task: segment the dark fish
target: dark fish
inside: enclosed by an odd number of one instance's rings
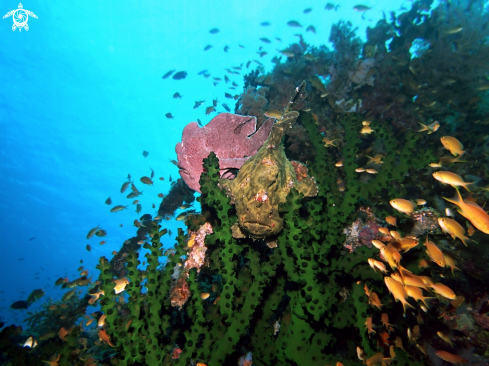
[[[224,103],[222,103],[222,105],[227,112],[230,112],[230,109],[228,105]]]
[[[229,50],[229,46],[225,46],[224,48],[224,52],[227,52]]]
[[[204,51],[207,51],[213,47],[212,45],[207,45],[204,49]]]
[[[55,282],[55,286],[58,286],[63,284],[64,283],[64,279],[65,278],[62,277],[58,278]]]
[[[168,72],[164,75],[163,75],[162,79],[165,79],[169,77],[175,70],[172,70]]]
[[[303,13],[306,14],[310,13],[312,10],[312,8],[307,8],[303,10]]]
[[[301,28],[302,27],[300,23],[294,20],[287,22],[287,25],[291,27]]]
[[[208,70],[206,69],[201,71],[197,74],[199,75],[203,75],[206,74]]]
[[[218,101],[217,97],[216,99],[213,99],[213,106],[216,107],[217,107]]]
[[[145,158],[146,157],[149,155],[149,152],[145,151],[144,150],[142,154]]]
[[[268,38],[262,37],[263,38],[259,38],[259,40],[267,44],[270,44],[271,42]]]
[[[164,115],[169,119],[173,119],[173,117],[171,113],[168,113]]]
[[[151,168],[150,167],[151,171],[151,176],[150,174],[151,179],[153,179],[155,174],[154,173],[153,169]]]
[[[142,210],[142,208],[141,204],[137,204],[136,211],[139,215],[140,214]]]
[[[29,303],[27,301],[23,301],[21,300],[22,301],[17,301],[11,304],[10,308],[13,309],[18,310],[23,309],[27,309],[29,307]]]
[[[173,164],[178,167],[178,162],[177,161],[173,159],[169,159],[169,161]]]
[[[210,77],[210,75],[211,74],[207,73],[205,74],[204,75],[205,79],[206,78]]]
[[[201,128],[203,126],[201,121],[199,120],[201,119],[197,119],[198,124]]]
[[[126,197],[130,199],[133,198],[137,197],[143,193],[141,190],[141,192],[137,191],[139,192],[132,192],[126,196]]]
[[[42,289],[36,289],[35,291],[34,289],[28,297],[27,302],[30,304],[34,303],[35,301],[39,299],[45,295],[45,291]]]
[[[225,93],[225,97],[230,99],[234,99],[234,98],[231,94],[227,93]]]
[[[260,56],[261,57],[262,57],[268,54],[266,53],[268,52],[262,51],[261,52],[257,52]]]
[[[217,34],[219,31],[219,29],[217,28],[213,28],[208,32],[211,34]]]
[[[248,61],[246,65],[246,68],[249,68],[249,66],[251,63],[251,61]]]
[[[228,83],[230,79],[226,76],[228,75],[225,75],[224,78],[226,83]]]
[[[182,99],[181,98],[183,97],[177,92],[173,95],[173,98],[177,99],[176,98]]]
[[[112,204],[112,201],[110,197],[106,199],[105,204],[110,205]]]
[[[372,8],[365,5],[357,5],[353,7],[353,11],[354,10],[358,12],[364,12],[371,9]]]
[[[332,3],[327,3],[325,6],[325,10],[333,10],[335,7],[336,6]]]
[[[275,38],[278,42],[282,42],[282,40],[280,38],[276,37]]]
[[[270,22],[266,21],[259,24],[262,26],[269,26],[272,24]]]
[[[197,108],[205,102],[205,100],[201,101],[195,101],[195,105],[194,105],[193,109],[196,109]]]
[[[170,174],[169,178],[169,182],[172,182],[172,178]]]
[[[32,237],[27,240],[30,241],[31,241],[35,239],[35,237]]]
[[[180,71],[178,72],[173,75],[173,79],[176,80],[181,80],[186,78],[187,74],[187,72],[185,71]]]
[[[238,45],[239,47],[244,49],[245,47],[243,45],[239,44]]]
[[[316,33],[316,31],[314,26],[311,25],[307,27],[306,32],[310,31],[314,33],[315,35]]]
[[[98,237],[106,237],[107,235],[107,234],[106,230],[102,229],[100,229],[96,231],[95,234]]]
[[[239,85],[235,82],[234,82],[231,84],[235,87],[236,87]]]
[[[215,110],[214,106],[210,106],[206,108],[205,114],[208,115],[215,111]]]

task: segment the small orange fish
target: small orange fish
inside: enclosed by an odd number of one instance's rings
[[[391,216],[387,216],[385,219],[385,220],[388,224],[393,226],[397,226],[397,221],[395,217]]]
[[[449,150],[452,154],[452,155],[457,156],[462,155],[466,152],[464,151],[463,150],[463,146],[461,142],[455,138],[450,136],[445,136],[440,139],[440,140],[445,149]]]
[[[378,296],[375,292],[372,291],[369,296],[369,301],[368,301],[370,305],[375,306],[380,310],[383,305],[380,301],[380,300]]]
[[[426,241],[423,245],[427,248],[426,252],[430,258],[430,259],[441,267],[445,267],[446,263],[442,252],[441,251],[434,243],[429,241],[427,235]]]
[[[418,268],[429,268],[430,266],[429,262],[427,260],[423,259],[419,261]]]
[[[100,329],[98,333],[99,338],[106,343],[111,346],[114,347],[114,346],[111,342],[109,337],[104,329]]]
[[[385,235],[390,235],[389,229],[382,227],[378,229],[379,231],[380,232]]]
[[[384,277],[384,281],[389,291],[393,296],[396,301],[400,301],[402,303],[404,310],[404,314],[406,313],[407,307],[414,308],[407,300],[408,295],[407,294],[402,284],[399,282],[390,277]]]
[[[450,339],[449,335],[444,333],[440,331],[438,331],[437,334],[438,336],[452,347],[454,347],[454,344]]]
[[[370,258],[369,257],[368,262],[372,269],[376,272],[376,269],[380,270],[382,272],[386,273],[387,271],[387,270],[384,264],[372,258]]]
[[[421,301],[427,306],[425,307],[429,307],[427,303],[426,304],[426,299],[436,299],[433,297],[424,297],[423,294],[422,289],[414,286],[412,286],[407,285],[403,288],[405,288],[407,295],[417,301]]]
[[[116,251],[112,251],[112,255],[116,255],[119,253]]]
[[[201,299],[203,300],[207,299],[210,295],[210,293],[201,293]]]
[[[453,291],[447,286],[441,283],[434,283],[436,284],[432,284],[431,287],[436,293],[442,296],[451,300],[453,300],[457,298],[457,297]]]
[[[68,330],[66,330],[63,326],[59,331],[58,333],[59,337],[61,340],[66,342],[68,340],[64,337],[69,334]]]
[[[334,165],[337,167],[343,167],[343,161],[339,161]]]
[[[393,208],[399,211],[408,215],[410,215],[414,210],[416,206],[417,205],[413,202],[409,200],[398,198],[394,199],[389,202]]]
[[[370,334],[372,333],[376,333],[374,329],[373,331],[372,317],[367,317],[367,318],[364,325],[368,332],[370,338]]]
[[[391,324],[389,324],[389,318],[387,313],[382,313],[381,316],[381,321],[383,325],[387,328],[391,326]]]
[[[98,244],[102,245],[106,244],[106,241],[102,241]]]
[[[51,310],[57,310],[57,306],[55,305],[50,306],[48,309]]]
[[[446,265],[446,266],[451,268],[452,275],[455,277],[454,270],[457,269],[460,271],[461,271],[457,266],[456,268],[456,263],[454,259],[449,255],[444,253],[444,255],[443,253]]]
[[[114,280],[114,282],[116,285],[114,288],[115,293],[118,294],[124,291],[127,284],[129,284],[129,280],[128,279],[124,277],[125,278]]]
[[[457,188],[456,197],[450,199],[444,198],[444,199],[460,207],[459,213],[468,219],[476,228],[485,233],[489,235],[489,216],[480,206],[473,202],[468,202],[464,201]]]
[[[164,196],[164,194],[163,193],[159,193],[158,196],[159,198],[163,198]]]
[[[475,230],[473,226],[467,221],[466,224],[467,228],[467,232],[468,236],[472,236],[475,232]]]
[[[445,361],[449,362],[453,364],[467,364],[468,360],[460,356],[451,354],[451,353],[445,351],[439,350],[434,353],[438,356],[438,357]]]
[[[457,174],[447,171],[438,171],[431,174],[437,180],[445,184],[451,185],[453,187],[461,186],[470,191],[467,187],[469,185],[474,184],[471,182],[464,182],[463,178]]]

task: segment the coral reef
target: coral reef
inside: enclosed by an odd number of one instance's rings
[[[222,113],[215,117],[204,127],[200,128],[196,122],[192,122],[183,129],[182,142],[178,143],[175,150],[178,156],[178,165],[180,169],[180,174],[189,187],[200,193],[199,180],[203,170],[202,161],[212,151],[220,158],[221,170],[225,171],[231,169],[239,169],[249,157],[255,154],[257,150],[268,137],[274,119],[269,119],[257,132],[256,127],[256,118],[252,116],[241,116],[228,113]]]

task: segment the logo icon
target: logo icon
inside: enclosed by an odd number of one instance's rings
[[[27,32],[29,28],[29,27],[27,23],[28,21],[29,15],[37,19],[38,18],[33,12],[23,9],[23,5],[19,2],[18,8],[9,12],[4,16],[3,17],[4,19],[10,16],[12,16],[13,20],[12,30],[14,31],[18,28],[19,28],[19,33],[23,27]]]

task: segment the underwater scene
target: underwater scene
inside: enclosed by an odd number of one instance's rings
[[[489,365],[489,5],[483,0],[353,1],[184,1],[92,2],[54,0],[47,2],[2,2],[0,29],[0,178],[0,230],[2,234],[0,264],[0,366],[81,366],[138,365],[225,366]]]

